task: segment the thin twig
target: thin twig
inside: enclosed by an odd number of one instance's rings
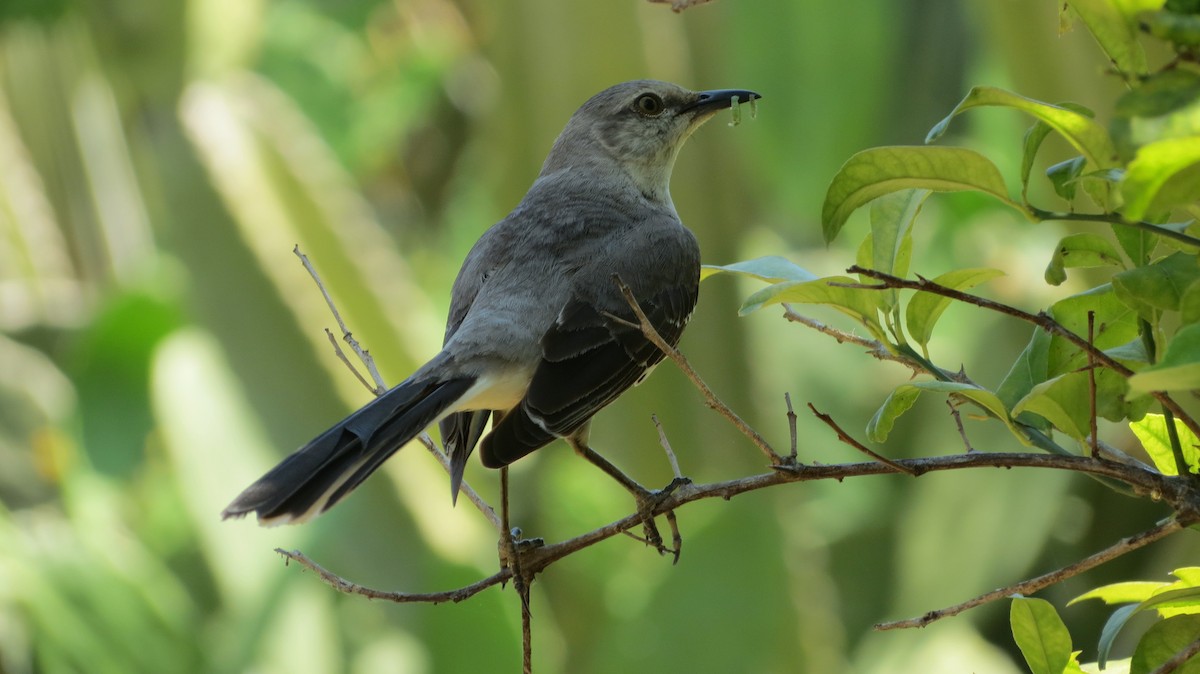
[[[624,283],[617,274],[612,277],[637,318],[638,323],[633,323],[614,315],[608,314],[609,319],[640,329],[645,337],[674,362],[677,366],[701,393],[707,406],[716,411],[724,417],[757,446],[773,465],[783,463],[783,458],[773,450],[763,437],[714,394],[682,354],[675,348],[666,342],[646,316],[629,286]]]
[[[387,389],[381,388],[377,388],[367,380],[348,358],[338,342],[332,331],[326,328],[325,333],[336,356],[351,372],[368,391],[377,396],[381,395]]]
[[[1092,309],[1087,312],[1088,320],[1088,332],[1087,341],[1091,348],[1087,353],[1088,363],[1089,391],[1089,403],[1090,445],[1093,458],[1100,458],[1100,452],[1098,434],[1096,377],[1096,365],[1094,353],[1095,345],[1095,313]]]
[[[784,398],[787,411],[787,415],[789,430],[790,446],[788,459],[790,464],[796,464],[798,461],[798,437],[797,426],[798,418],[794,410],[791,398],[789,393],[785,391]]]
[[[1200,638],[1197,638],[1162,664],[1161,666],[1151,672],[1150,674],[1169,674],[1177,670],[1191,659],[1200,653]]]
[[[953,616],[980,605],[1017,594],[1028,595],[1089,570],[1106,562],[1161,539],[1186,527],[1177,519],[1173,518],[1153,528],[1120,540],[1115,544],[1079,561],[1043,575],[989,592],[962,603],[942,609],[931,611],[919,617],[876,624],[873,629],[880,631],[896,629],[924,627],[940,619]]]
[[[486,517],[499,534],[504,535],[504,527],[499,517],[495,511],[464,479],[460,485],[460,494],[464,495],[475,507],[478,511]],[[449,458],[437,446],[428,434],[423,432],[417,438],[422,445],[435,457],[446,472],[450,474],[452,469]]]
[[[343,339],[357,355],[367,369],[376,385],[373,391],[377,396],[387,391],[387,387],[375,364],[373,357],[353,338],[351,333],[346,326],[332,298],[326,289],[319,275],[306,255],[301,252],[297,243],[293,250],[320,290],[342,333]],[[363,379],[352,366],[352,370],[361,381]]]
[[[1200,240],[1185,233],[1176,231],[1145,221],[1131,221],[1116,213],[1089,214],[1085,213],[1060,213],[1043,210],[1029,205],[1029,212],[1040,221],[1048,220],[1069,221],[1102,222],[1138,229],[1169,238],[1194,246],[1200,247]]]
[[[971,445],[967,435],[962,421],[960,412],[951,398],[947,398],[946,402],[961,438],[968,453],[975,451]]]
[[[449,591],[428,593],[413,593],[382,591],[351,582],[329,571],[309,558],[298,550],[289,551],[276,547],[276,552],[284,557],[289,563],[294,562],[316,573],[321,580],[340,592],[398,603],[424,603],[437,604],[449,602],[457,603],[469,598],[483,590],[506,581],[512,575],[508,569],[503,569],[498,573],[466,586]]]
[[[915,477],[921,474],[917,470],[887,458],[875,452],[859,442],[847,433],[828,415],[817,410],[810,401],[807,405],[816,417],[834,430],[840,440],[877,461],[893,468],[900,472],[906,473]]]
[[[656,414],[652,414],[651,419],[656,428],[659,438],[661,446],[666,454],[669,463],[672,469],[675,478],[683,478],[681,470],[676,456],[673,451],[664,429]]]
[[[1086,339],[1070,331],[1045,312],[1032,314],[1011,306],[950,288],[921,277],[913,281],[854,265],[848,269],[847,273],[856,273],[879,281],[881,285],[845,284],[830,284],[842,286],[875,289],[902,288],[932,293],[1017,318],[1037,326],[1049,333],[1064,338],[1085,353],[1090,353],[1097,362],[1126,378],[1135,374],[1131,370],[1100,350],[1089,344]],[[1172,412],[1194,433],[1200,436],[1200,424],[1183,410],[1171,397],[1160,391],[1149,392],[1164,408]]]
[[[866,348],[869,354],[878,360],[894,362],[909,368],[918,374],[926,373],[926,368],[919,363],[901,354],[894,353],[883,343],[873,339],[863,337],[846,332],[796,312],[789,304],[783,304],[784,310],[784,318],[789,321],[801,324],[834,338],[839,343],[851,343]]]

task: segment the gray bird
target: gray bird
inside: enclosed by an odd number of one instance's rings
[[[571,118],[552,148],[537,179],[515,210],[484,233],[467,256],[455,281],[442,351],[410,376],[292,454],[244,491],[221,513],[225,519],[255,512],[263,525],[304,521],[332,507],[428,425],[438,421],[451,463],[451,493],[456,497],[468,456],[478,443],[484,466],[501,468],[560,437],[585,451],[590,418],[645,376],[665,355],[627,322],[636,320],[614,278],[620,278],[632,291],[651,323],[668,343],[676,345],[697,301],[700,255],[695,236],[681,224],[669,193],[669,178],[679,150],[694,130],[720,110],[759,96],[743,89],[695,92],[664,82],[645,80],[618,84],[590,98]],[[482,435],[490,415],[494,418],[490,434]]]

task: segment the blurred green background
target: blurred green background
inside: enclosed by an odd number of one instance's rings
[[[496,538],[470,506],[450,507],[446,477],[422,449],[403,451],[347,501],[309,526],[271,529],[217,518],[222,506],[273,463],[369,398],[332,355],[322,330],[333,322],[291,249],[298,243],[319,269],[353,330],[394,384],[438,348],[450,283],[470,243],[520,199],[569,114],[592,93],[619,81],[651,76],[698,88],[746,87],[764,94],[757,119],[729,129],[722,116],[692,138],[675,171],[673,198],[713,264],[778,253],[817,273],[838,273],[852,262],[862,222],[827,250],[819,239],[819,206],[830,177],[852,152],[872,145],[917,143],[974,83],[1006,86],[1033,97],[1107,108],[1120,89],[1083,29],[1059,36],[1055,2],[721,0],[678,14],[643,1],[451,0],[0,0],[0,672],[513,672],[520,661],[519,607],[513,592],[492,589],[458,606],[394,605],[341,595],[278,558],[273,547],[299,548],[340,575],[382,589],[433,591],[464,585],[496,570]],[[1166,514],[1075,476],[1029,471],[986,471],[793,485],[679,511],[685,546],[678,567],[625,537],[607,541],[552,567],[533,588],[535,667],[540,672],[1017,672],[1004,602],[913,632],[871,633],[874,621],[907,617],[1072,561]],[[785,390],[857,431],[906,372],[784,321],[772,310],[739,319],[736,308],[752,286],[721,277],[706,283],[683,349],[713,388],[779,447],[786,447]],[[660,416],[687,476],[707,482],[763,471],[762,456],[709,410],[675,369],[668,365],[597,418],[594,446],[647,485],[671,479],[648,414]],[[986,292],[1034,310],[1089,283],[1050,289],[1039,278],[1062,228],[1030,224],[971,195],[932,198],[917,231],[913,270],[928,276],[959,266],[996,266],[1010,273]],[[558,442],[515,466],[513,520],[528,534],[561,541],[631,512],[629,496]],[[934,341],[934,359],[993,387],[1028,339],[1028,328],[953,306]],[[1196,541],[1181,536],[1044,593],[1057,603],[1099,583],[1138,577],[1158,580],[1200,554]],[[900,424],[883,451],[901,457],[962,451],[943,403],[928,396]],[[1004,111],[980,111],[955,122],[956,139],[1014,169],[1026,120]],[[805,413],[799,420],[801,460],[831,463],[861,459]],[[1092,640],[1105,616],[1086,605],[1064,610],[1073,633]],[[999,424],[968,423],[977,449],[1016,449]],[[497,476],[472,462],[466,478],[493,499]]]

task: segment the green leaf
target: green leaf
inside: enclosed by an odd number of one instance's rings
[[[1015,597],[1010,607],[1010,624],[1014,638],[1033,674],[1062,674],[1070,662],[1072,653],[1070,633],[1052,605],[1045,600],[1019,597]]]
[[[1066,236],[1060,240],[1045,273],[1045,280],[1052,285],[1060,285],[1066,278],[1065,268],[1095,267],[1108,265],[1119,266],[1123,264],[1119,251],[1107,238],[1091,233],[1079,233]]]
[[[926,292],[917,292],[909,302],[906,311],[906,326],[913,340],[923,346],[928,344],[934,326],[952,300],[946,297]],[[950,271],[933,279],[935,283],[957,290],[967,290],[995,277],[1004,275],[1003,271],[987,268],[971,268]]]
[[[1192,323],[1179,330],[1167,345],[1166,351],[1160,361],[1141,370],[1129,380],[1130,389],[1141,392],[1160,391],[1179,391],[1200,390],[1200,323]]]
[[[1027,203],[1027,192],[1029,179],[1036,156],[1044,140],[1053,129],[1043,121],[1038,120],[1026,131],[1023,141],[1023,149],[1020,176],[1022,188],[1022,200]],[[1094,118],[1094,113],[1084,106],[1068,102],[1063,102],[1056,105],[1059,107],[1070,110],[1090,118]]]
[[[1102,671],[1105,667],[1109,654],[1117,636],[1122,628],[1137,611],[1139,605],[1133,604],[1117,608],[1105,623],[1098,641],[1098,663]]]
[[[1111,281],[1120,301],[1142,313],[1145,318],[1150,319],[1145,313],[1148,309],[1178,311],[1182,296],[1189,287],[1200,279],[1200,266],[1195,255],[1182,252],[1176,252],[1150,265],[1128,270],[1115,275]]]
[[[849,288],[831,284],[855,284],[856,280],[845,276],[833,276],[810,281],[799,281],[778,283],[758,291],[746,299],[738,313],[744,315],[768,305],[783,303],[826,304],[860,321],[875,332],[881,329],[877,313],[879,308],[878,291],[858,288]]]
[[[876,270],[901,277],[906,276],[911,258],[911,229],[924,201],[930,193],[928,189],[905,190],[882,197],[872,202],[870,217],[871,222],[872,246],[871,267]]]
[[[1141,267],[1148,264],[1160,239],[1158,235],[1143,229],[1114,224],[1111,229],[1115,237],[1135,267]]]
[[[1145,21],[1151,34],[1163,40],[1171,42],[1179,49],[1193,49],[1200,46],[1200,16],[1184,14],[1171,11],[1160,11],[1146,16]]]
[[[782,257],[778,256],[765,256],[746,261],[739,262],[727,265],[702,265],[700,277],[701,281],[721,273],[731,273],[746,276],[773,283],[784,281],[805,281],[814,280],[818,277]]]
[[[1096,588],[1078,596],[1068,602],[1068,606],[1090,599],[1099,599],[1109,605],[1131,603],[1139,603],[1149,598],[1154,592],[1171,585],[1165,582],[1132,581],[1110,584]]]
[[[1113,139],[1120,155],[1127,159],[1133,157],[1138,148],[1147,144],[1170,139],[1181,139],[1200,135],[1200,74],[1186,68],[1173,68],[1152,75],[1120,98],[1115,105],[1112,126]]]
[[[1137,38],[1135,23],[1118,9],[1118,5],[1110,0],[1066,0],[1068,4],[1085,24],[1103,50],[1121,71],[1135,76],[1147,73],[1147,66],[1145,54]]]
[[[1046,380],[1048,373],[1049,349],[1051,342],[1050,335],[1039,329],[1034,329],[1030,341],[1015,361],[996,391],[999,398],[1008,409],[1012,409],[1017,402],[1027,396],[1034,386]],[[1026,414],[1020,416],[1014,411],[1012,416],[1021,422],[1042,430],[1049,430],[1049,424],[1039,416]]]
[[[1012,412],[1014,416],[1027,412],[1043,417],[1059,430],[1082,442],[1090,433],[1091,408],[1089,401],[1090,380],[1086,371],[1074,371],[1054,377],[1033,387],[1028,394],[1014,405]],[[1111,420],[1121,420],[1134,414],[1130,409],[1136,409],[1124,400],[1127,386],[1123,377],[1107,369],[1096,369],[1096,410],[1098,416]]]
[[[1159,471],[1165,475],[1177,475],[1178,471],[1171,446],[1164,414],[1146,414],[1141,420],[1129,423],[1130,428]],[[1185,461],[1194,473],[1200,471],[1200,451],[1197,447],[1200,441],[1180,420],[1176,418],[1175,423]]]
[[[1011,421],[1003,404],[995,394],[983,388],[969,384],[955,382],[933,381],[924,381],[901,385],[895,388],[867,425],[866,436],[873,442],[880,443],[885,442],[893,427],[896,419],[910,409],[923,391],[929,391],[961,396],[979,405],[996,418],[1011,426]]]
[[[1189,284],[1180,297],[1179,304],[1180,319],[1183,324],[1187,324],[1200,322],[1200,279]]]
[[[841,167],[828,188],[822,209],[822,225],[825,242],[830,242],[837,236],[850,214],[863,205],[881,196],[906,189],[923,189],[940,192],[977,190],[990,195],[1005,203],[1025,212],[1021,206],[1010,199],[1001,174],[992,162],[977,152],[960,148],[893,146],[868,149],[855,154]]]
[[[1012,108],[1028,113],[1052,128],[1061,135],[1097,169],[1105,169],[1117,166],[1116,153],[1108,132],[1090,116],[1066,107],[1062,107],[1031,99],[995,87],[974,87],[949,115],[933,127],[926,138],[927,144],[938,138],[943,133],[953,117],[971,108],[986,106],[999,106]]]
[[[1056,194],[1069,202],[1074,200],[1079,179],[1087,160],[1082,156],[1077,156],[1071,159],[1055,164],[1047,168],[1046,173]]]
[[[1148,674],[1158,668],[1197,639],[1200,634],[1200,615],[1181,615],[1161,621],[1150,627],[1136,647],[1131,663],[1130,674]],[[1200,674],[1200,657],[1192,657],[1181,666],[1174,670],[1174,674]]]
[[[1112,284],[1104,284],[1055,302],[1050,309],[1048,314],[1069,331],[1086,339],[1088,334],[1088,311],[1094,312],[1094,328],[1093,345],[1102,350],[1121,346],[1140,336],[1137,313],[1120,300]],[[1055,376],[1078,370],[1088,364],[1086,354],[1073,343],[1062,337],[1054,336],[1051,341],[1048,356],[1048,376]]]
[[[1149,214],[1162,213],[1175,206],[1194,202],[1200,198],[1200,176],[1194,171],[1184,172],[1200,163],[1200,135],[1187,138],[1173,138],[1149,143],[1139,148],[1134,158],[1128,166],[1121,188],[1125,202],[1124,215],[1128,220],[1142,220]],[[1171,185],[1170,190],[1163,190],[1170,180],[1177,177],[1184,179]]]

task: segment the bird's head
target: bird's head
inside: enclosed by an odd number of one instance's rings
[[[730,107],[734,99],[744,102],[761,97],[753,91],[731,89],[694,92],[670,83],[651,80],[638,80],[615,85],[593,96],[576,111],[555,143],[542,170],[543,176],[568,168],[588,171],[619,172],[627,176],[646,197],[670,203],[668,184],[675,159],[683,144],[693,131],[719,111]]]

